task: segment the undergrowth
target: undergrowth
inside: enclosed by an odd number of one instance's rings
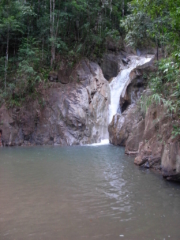
[[[163,59],[156,63],[157,65],[157,71],[149,75],[149,94],[144,95],[142,96],[140,102],[141,110],[145,115],[147,112],[149,107],[153,104],[157,106],[163,105],[169,116],[174,116],[174,114],[179,121],[180,113],[180,54],[176,53],[171,58]],[[177,120],[177,124],[173,126],[173,128],[172,135],[175,137],[180,135],[180,127]]]

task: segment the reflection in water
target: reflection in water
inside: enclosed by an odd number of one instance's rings
[[[45,240],[58,240],[105,239],[109,240],[124,239],[130,240],[153,239],[167,239],[180,240],[179,224],[180,204],[180,186],[175,184],[166,182],[160,177],[148,171],[142,170],[133,165],[133,159],[124,155],[124,149],[108,145],[104,146],[62,147],[5,148],[0,150],[0,240],[24,240],[29,239],[36,240],[40,239]]]

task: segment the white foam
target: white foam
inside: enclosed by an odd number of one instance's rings
[[[96,143],[85,145],[88,146],[96,146],[107,145],[111,144],[109,143],[109,139],[103,139],[103,141],[102,139],[100,143]]]
[[[113,79],[109,84],[111,93],[111,99],[109,107],[109,123],[111,122],[113,117],[118,111],[120,104],[120,97],[125,86],[129,80],[131,71],[136,68],[136,67],[141,66],[151,61],[152,59],[152,57],[140,57],[134,56],[132,57],[131,58],[131,62],[128,68],[124,69],[115,77]]]

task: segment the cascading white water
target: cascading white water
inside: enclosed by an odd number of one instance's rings
[[[113,117],[118,111],[120,105],[120,97],[126,85],[130,84],[128,83],[130,79],[130,73],[135,69],[138,67],[142,67],[146,64],[150,62],[152,60],[153,56],[143,57],[133,56],[129,56],[130,62],[126,68],[122,70],[121,71],[117,76],[113,78],[109,85],[110,87],[110,92],[111,96],[109,108],[109,123],[111,122]],[[109,144],[109,139],[103,139],[103,137],[100,143],[91,144],[86,146],[96,146]]]
[[[102,139],[100,143],[87,144],[86,146],[95,146],[108,145],[109,143],[109,139]]]
[[[113,117],[118,111],[120,104],[120,97],[122,92],[130,77],[130,72],[131,74],[132,70],[136,68],[144,65],[152,60],[152,56],[146,57],[130,56],[130,63],[127,68],[122,70],[117,76],[118,77],[114,77],[110,84],[109,83],[111,95],[111,99],[109,107],[109,123],[111,122]]]

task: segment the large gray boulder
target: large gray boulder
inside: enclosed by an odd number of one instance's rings
[[[5,105],[0,108],[0,116],[1,128],[3,132],[3,136],[4,145],[27,145],[36,144],[40,145],[47,144],[72,145],[79,144],[86,144],[98,142],[103,138],[108,138],[108,109],[110,96],[110,92],[108,83],[105,79],[101,70],[98,64],[88,61],[87,58],[76,65],[69,78],[71,81],[67,84],[55,83],[51,83],[48,89],[41,89],[41,97],[40,101],[37,100],[31,101],[25,104],[20,108],[7,109]]]
[[[140,130],[135,132],[133,136],[141,138],[142,131],[139,131],[143,128],[140,124],[142,120],[142,114],[139,110],[139,106],[135,104],[134,105],[130,105],[127,110],[126,110],[121,114],[116,114],[113,118],[111,123],[110,123],[108,128],[109,132],[109,137],[110,141],[113,145],[126,146],[128,141],[131,146],[129,150],[131,152],[136,152],[138,151],[139,143],[138,141],[132,141],[130,136],[134,128],[134,132],[137,127]]]

